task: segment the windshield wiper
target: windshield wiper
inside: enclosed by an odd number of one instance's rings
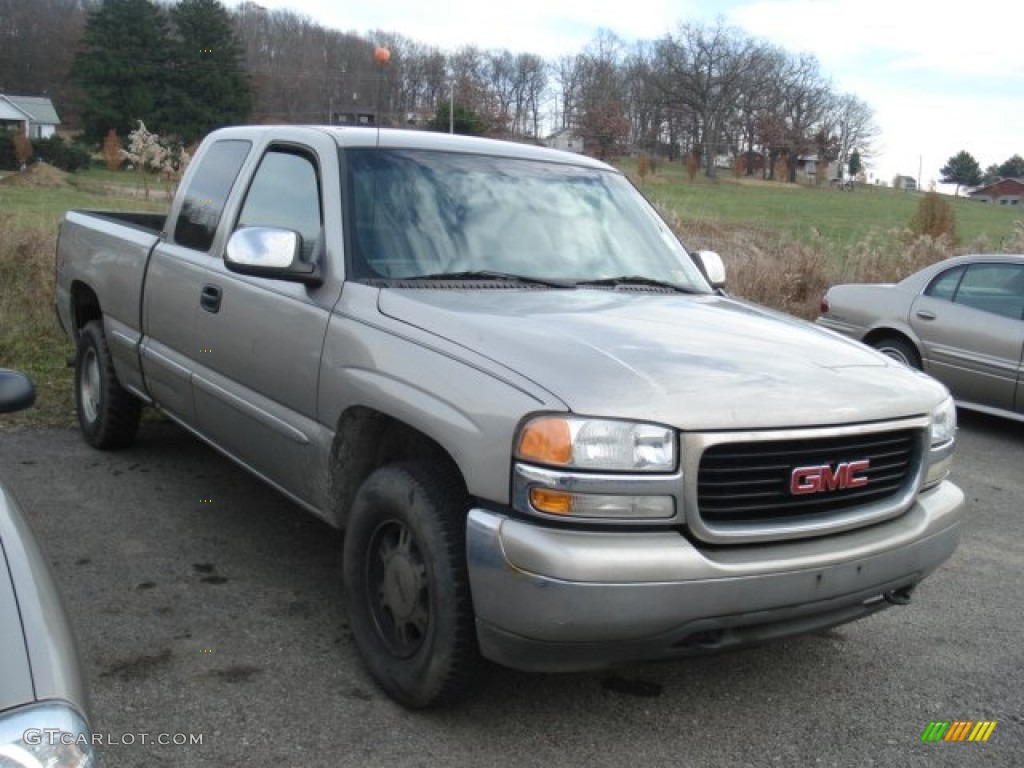
[[[690,287],[667,281],[636,275],[624,275],[590,280],[577,281],[576,286],[606,286],[610,287],[625,286],[646,286],[667,289],[677,292],[691,294],[699,294],[703,292]]]
[[[557,288],[575,288],[574,281],[544,278],[487,270],[473,270],[467,271],[410,276],[396,279],[407,281],[437,280],[468,281],[478,280],[485,281],[502,281],[521,284],[542,285]]]

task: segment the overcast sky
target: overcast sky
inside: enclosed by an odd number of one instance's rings
[[[967,149],[984,168],[1024,152],[1024,61],[1017,36],[1024,20],[1024,6],[1013,0],[971,0],[958,4],[928,0],[626,0],[613,3],[600,0],[514,0],[490,3],[479,0],[377,0],[341,3],[336,0],[258,0],[263,7],[289,9],[308,16],[327,27],[366,35],[373,30],[391,31],[420,42],[451,51],[465,44],[533,53],[549,58],[582,51],[601,29],[610,30],[626,43],[660,38],[682,21],[712,21],[719,16],[755,37],[773,42],[793,53],[814,52],[838,92],[852,92],[872,106],[880,132],[870,174],[888,180],[897,174],[921,176],[922,187],[939,178],[939,169],[957,152]]]

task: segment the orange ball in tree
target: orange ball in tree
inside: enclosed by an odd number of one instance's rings
[[[377,47],[373,54],[375,62],[380,65],[384,65],[388,63],[391,55],[389,49],[382,47]]]

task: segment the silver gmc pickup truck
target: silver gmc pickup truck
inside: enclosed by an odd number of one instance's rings
[[[526,146],[428,133],[311,127],[247,127],[219,130],[204,140],[167,215],[68,212],[61,228],[57,256],[57,312],[77,347],[75,382],[81,430],[96,449],[122,448],[134,439],[142,406],[149,403],[309,511],[345,530],[342,593],[354,638],[371,674],[391,696],[411,708],[451,702],[471,688],[483,658],[525,670],[572,670],[718,651],[840,624],[907,601],[917,584],[953,553],[960,535],[963,495],[948,479],[956,430],[955,406],[942,385],[855,342],[725,295],[722,261],[711,252],[689,253],[621,172],[588,158]]]

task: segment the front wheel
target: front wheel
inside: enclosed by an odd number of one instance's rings
[[[126,447],[133,441],[138,429],[141,413],[141,402],[121,387],[114,370],[112,358],[105,337],[101,321],[95,319],[84,326],[80,334],[75,367],[75,389],[78,418],[83,435],[90,445],[99,449],[114,449]]]
[[[355,497],[345,533],[344,550],[344,590],[353,637],[371,674],[389,695],[403,705],[415,708],[455,703],[469,692],[479,663],[471,598],[465,562],[465,517],[469,501],[458,479],[435,464],[409,463],[386,466],[371,473]]]
[[[922,364],[920,356],[916,349],[909,342],[896,337],[890,336],[871,341],[871,346],[883,354],[907,366],[921,370]]]

